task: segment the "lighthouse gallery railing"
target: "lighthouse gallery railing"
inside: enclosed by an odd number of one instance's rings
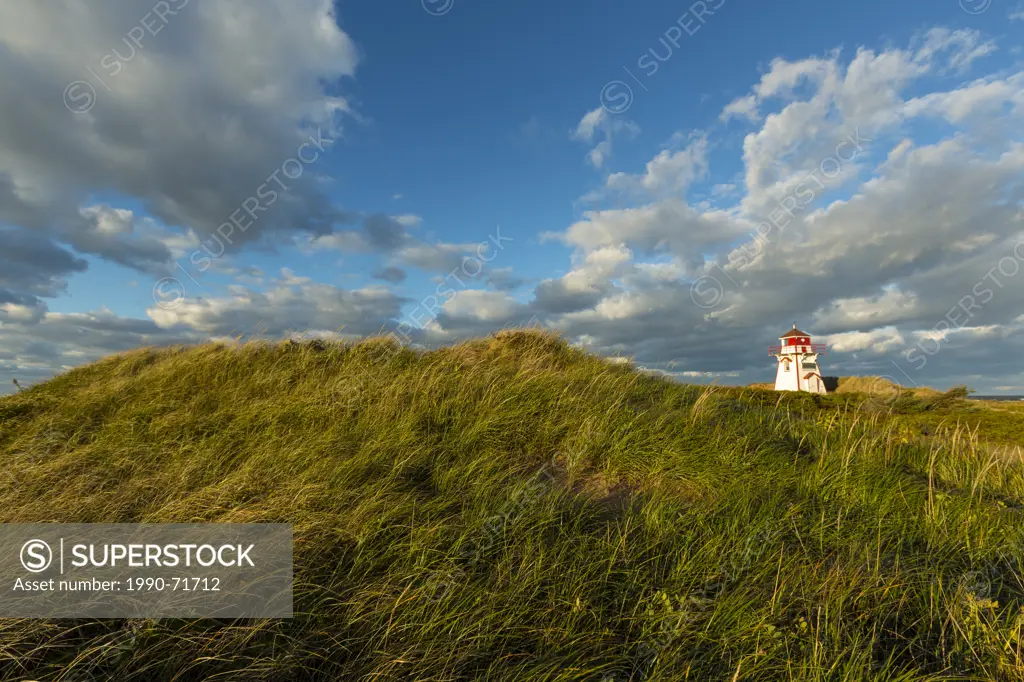
[[[782,350],[787,348],[792,349],[809,349],[802,352],[808,352],[820,354],[826,354],[826,344],[801,344],[803,345],[783,346],[777,345],[769,347],[769,355],[776,355],[780,354]]]

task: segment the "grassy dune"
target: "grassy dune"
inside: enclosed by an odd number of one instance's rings
[[[828,392],[839,394],[847,393],[870,394],[878,394],[889,396],[905,393],[922,397],[936,396],[939,392],[926,387],[922,387],[910,389],[899,386],[886,377],[876,376],[852,376],[848,377],[826,377],[826,380],[835,381],[835,387],[828,387]],[[748,387],[770,390],[774,390],[774,382],[752,383]]]
[[[1022,552],[1023,467],[1015,446],[1024,442],[1024,412],[1002,412],[947,396],[809,395],[678,385],[578,352],[553,337],[534,332],[510,332],[422,355],[381,342],[221,345],[130,352],[71,372],[0,402],[0,522],[291,522],[295,527],[296,619],[284,621],[0,621],[0,680],[616,680],[1024,680]]]

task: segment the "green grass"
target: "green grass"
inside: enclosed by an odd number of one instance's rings
[[[1024,680],[1020,635],[1024,623],[1021,542],[1024,477],[1021,458],[988,446],[1011,433],[1024,413],[1000,412],[956,398],[883,397],[857,393],[817,396],[674,384],[580,352],[536,331],[508,333],[420,355],[382,342],[220,345],[135,351],[80,368],[0,402],[0,522],[289,522],[295,526],[295,619],[282,621],[0,621],[0,679],[212,680],[940,680]]]

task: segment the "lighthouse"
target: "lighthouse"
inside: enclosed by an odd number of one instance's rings
[[[826,348],[824,344],[813,344],[810,335],[797,329],[794,321],[793,329],[780,337],[780,345],[769,347],[769,354],[776,357],[778,364],[775,386],[775,391],[801,391],[815,393],[827,393],[826,388],[817,362],[818,355],[825,353]]]

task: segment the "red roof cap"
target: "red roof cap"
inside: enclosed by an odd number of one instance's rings
[[[804,332],[797,329],[794,322],[793,329],[780,337],[780,338],[805,337],[809,337],[810,335]]]

